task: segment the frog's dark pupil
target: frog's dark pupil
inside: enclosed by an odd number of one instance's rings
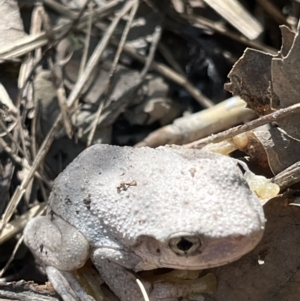
[[[188,251],[193,245],[193,243],[183,238],[181,238],[179,242],[177,244],[178,249],[184,251]]]

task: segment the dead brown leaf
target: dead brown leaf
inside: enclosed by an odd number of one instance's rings
[[[262,116],[293,105],[299,104],[299,100],[300,88],[299,84],[300,76],[300,41],[299,34],[300,22],[296,34],[285,26],[281,26],[282,40],[282,45],[281,49],[276,56],[264,52],[251,49],[246,49],[243,55],[234,66],[228,76],[231,82],[225,85],[226,89],[234,94],[238,94],[246,101],[248,106],[255,111],[258,115]],[[269,165],[273,173],[276,174],[298,161],[300,157],[295,150],[299,148],[300,132],[300,124],[299,113],[290,109],[289,115],[275,121],[279,128],[272,128],[264,132],[256,132],[255,134],[267,153]]]

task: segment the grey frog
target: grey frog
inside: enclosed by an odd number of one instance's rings
[[[238,165],[240,161],[221,155],[181,147],[137,148],[102,145],[94,145],[83,152],[56,178],[49,200],[49,210],[46,216],[35,218],[29,222],[25,230],[25,242],[37,258],[45,265],[48,276],[55,288],[62,296],[64,300],[94,300],[79,288],[72,286],[73,291],[66,289],[66,280],[68,273],[81,267],[89,257],[95,265],[102,278],[122,301],[144,300],[130,270],[136,272],[164,267],[168,268],[194,270],[220,266],[236,260],[254,248],[263,235],[265,220],[262,207],[258,198],[249,188]],[[151,301],[158,300],[177,300],[163,291],[160,297],[152,295],[150,287],[148,293]]]

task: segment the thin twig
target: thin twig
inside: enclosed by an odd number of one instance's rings
[[[157,47],[161,37],[162,31],[162,30],[161,26],[156,26],[155,29],[153,36],[152,42],[148,56],[146,59],[144,67],[140,74],[141,79],[143,79],[145,77],[149,70],[154,59],[154,56],[156,52]]]
[[[91,2],[88,7],[90,16],[89,17],[87,27],[87,31],[84,42],[84,46],[81,60],[79,69],[78,74],[79,78],[81,76],[85,68],[88,56],[90,42],[92,26],[92,22],[93,18],[92,19],[93,13],[93,5]]]
[[[63,73],[62,68],[59,62],[55,63],[53,63],[52,59],[49,59],[48,62],[53,78],[53,83],[56,89],[56,93],[60,110],[62,114],[62,120],[66,134],[70,140],[72,137],[72,124],[70,116],[69,117],[68,107],[65,89],[63,79]]]
[[[285,24],[285,25],[289,26],[289,25],[286,19],[282,13],[271,1],[267,0],[257,0],[258,4],[276,21],[279,25]]]
[[[201,148],[206,145],[212,143],[216,143],[235,136],[242,133],[252,130],[258,127],[281,119],[289,115],[289,114],[293,114],[300,111],[300,104],[297,104],[281,109],[252,121],[249,122],[243,125],[238,126],[230,129],[208,137],[203,139],[198,140],[188,144],[185,144],[185,147],[192,148]]]
[[[2,276],[8,268],[11,263],[13,260],[17,252],[23,241],[24,237],[23,234],[18,240],[11,255],[9,259],[6,263],[4,267],[0,270],[0,277],[2,277]]]
[[[185,76],[185,73],[179,64],[173,56],[171,52],[167,46],[165,45],[163,41],[160,41],[159,46],[158,44],[158,49],[159,51],[171,67],[177,72],[183,76]]]

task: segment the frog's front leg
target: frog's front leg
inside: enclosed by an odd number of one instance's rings
[[[95,249],[91,257],[94,264],[99,272],[101,277],[115,294],[119,297],[121,301],[140,301],[144,300],[143,296],[140,289],[137,284],[135,275],[129,270],[133,270],[135,266],[139,263],[140,259],[138,256],[133,253],[115,249],[102,247]]]
[[[75,228],[56,215],[47,215],[49,216],[37,217],[31,220],[27,225],[24,231],[24,241],[34,254],[37,259],[46,267],[46,272],[49,279],[58,293],[65,301],[92,300],[83,290],[78,289],[78,285],[76,279],[72,275],[71,271],[76,270],[83,266],[86,261],[89,257],[90,251],[89,243],[81,233]]]
[[[97,248],[92,255],[92,261],[100,273],[101,277],[115,294],[119,297],[121,301],[141,301],[145,300],[142,294],[141,290],[136,281],[137,277],[134,272],[136,265],[137,267],[141,260],[135,253],[109,248]],[[184,300],[182,297],[186,297],[192,294],[206,292],[208,291],[206,283],[207,282],[200,279],[186,280],[177,278],[175,272],[173,277],[161,277],[153,276],[153,279],[140,279],[142,282],[150,301],[175,301],[179,299]]]

